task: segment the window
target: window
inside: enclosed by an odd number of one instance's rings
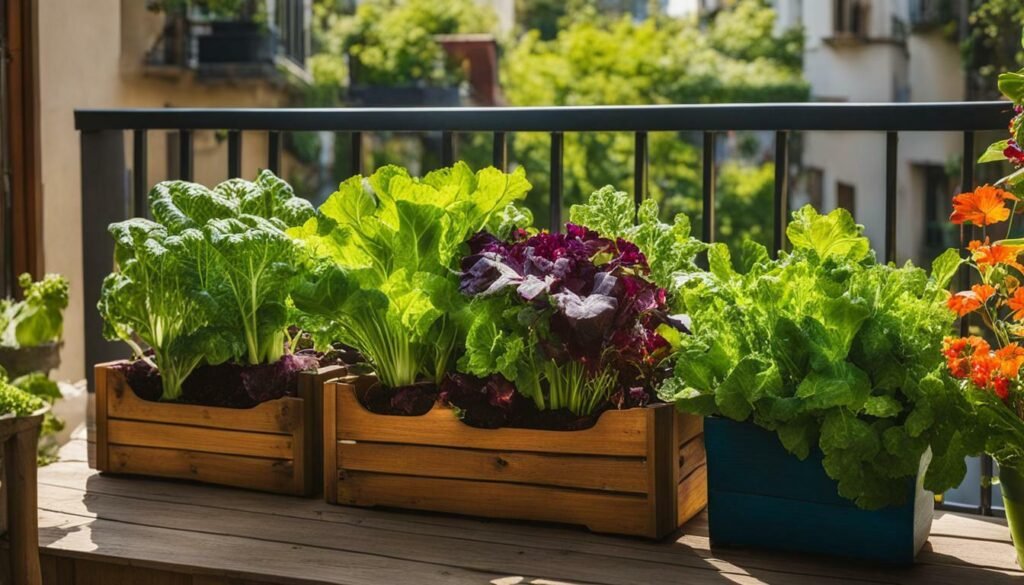
[[[841,182],[837,182],[837,207],[845,209],[850,212],[851,215],[856,216],[855,205],[855,186]]]
[[[807,168],[805,171],[805,185],[808,203],[818,210],[822,209],[824,185],[824,174],[821,168]]]
[[[834,32],[836,37],[853,37],[864,38],[868,37],[867,28],[867,22],[869,3],[865,0],[834,0],[833,4],[834,12]]]

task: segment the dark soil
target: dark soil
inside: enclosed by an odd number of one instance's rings
[[[396,388],[385,388],[379,385],[372,386],[363,391],[357,398],[366,409],[377,414],[401,416],[419,416],[427,413],[437,401],[439,392],[436,385],[429,383],[420,383],[414,385]]]
[[[344,365],[358,361],[358,354],[347,350],[336,350],[325,353],[318,353],[311,350],[304,350],[286,356],[274,364],[253,366],[233,363],[226,363],[213,366],[204,365],[195,369],[182,385],[182,393],[177,403],[244,409],[253,407],[261,403],[283,397],[297,395],[299,374],[303,371],[311,371],[328,365]],[[122,366],[128,383],[139,398],[150,401],[160,401],[163,390],[159,372],[141,359]]]
[[[439,390],[433,384],[419,384],[396,389],[388,389],[378,386],[369,387],[359,398],[364,407],[374,413],[401,416],[416,416],[425,414],[438,402],[454,409],[463,422],[470,426],[489,429],[505,427],[563,431],[583,430],[594,426],[602,413],[607,410],[642,406],[648,403],[649,397],[646,392],[618,393],[588,416],[579,416],[566,409],[540,411],[532,401],[517,393],[511,383],[497,376],[485,379],[459,374],[447,377]]]

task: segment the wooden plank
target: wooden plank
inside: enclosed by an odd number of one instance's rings
[[[40,514],[40,538],[47,548],[47,554],[169,571],[186,571],[286,585],[361,584],[384,583],[391,585],[436,585],[455,584],[479,585],[503,575],[492,572],[466,570],[456,566],[409,561],[401,559],[300,545],[283,546],[278,542],[269,542],[261,539],[155,527],[135,523],[92,518],[42,510]],[[251,527],[255,536],[273,531],[266,525]]]
[[[292,460],[238,456],[182,450],[115,445],[110,445],[111,472],[194,480],[209,483],[281,493],[301,495],[303,490],[296,480]]]
[[[107,423],[109,403],[108,398],[111,393],[111,382],[108,375],[111,369],[102,363],[96,366],[94,370],[96,389],[94,393],[95,407],[94,415],[95,435],[96,439],[95,456],[96,468],[101,471],[109,471]]]
[[[547,521],[583,525],[594,531],[643,536],[651,535],[653,528],[647,513],[648,505],[645,496],[610,494],[569,489],[435,478],[403,476],[352,471],[339,479],[338,503],[353,505],[373,505],[426,510],[498,518]]]
[[[324,384],[329,380],[345,374],[347,368],[340,366],[328,366],[320,369],[314,374],[300,376],[298,394],[303,403],[302,424],[300,429],[296,430],[296,438],[301,437],[301,441],[296,440],[293,458],[296,463],[296,476],[304,483],[306,495],[312,495],[322,488],[323,476],[323,454],[324,442],[323,424],[324,420],[323,411]]]
[[[401,424],[397,424],[393,416],[374,414],[365,409],[356,398],[353,384],[357,381],[350,376],[343,381],[328,383],[328,389],[333,385],[337,393],[337,436],[338,440],[401,443],[453,447],[469,445],[483,449],[645,457],[647,448],[646,421],[643,409],[604,412],[593,428],[577,431],[556,432],[514,428],[482,429],[471,427],[458,420],[449,408],[438,406],[422,416],[401,417]]]
[[[676,411],[677,423],[681,429],[678,436],[678,445],[682,446],[690,441],[695,437],[704,433],[704,417],[683,413]]]
[[[302,400],[296,398],[286,397],[266,402],[249,409],[237,409],[147,401],[138,397],[126,382],[123,372],[103,364],[96,368],[98,386],[101,381],[101,371],[105,377],[105,382],[110,390],[107,395],[107,409],[102,409],[97,395],[97,424],[98,442],[102,427],[99,413],[106,412],[110,419],[133,420],[147,422],[169,423],[210,428],[267,433],[290,434],[301,427],[303,420]]]
[[[323,386],[322,418],[323,422],[322,430],[323,452],[322,464],[323,472],[323,488],[325,500],[331,504],[337,504],[338,483],[337,462],[337,400],[338,390],[336,385],[328,383]]]
[[[676,429],[677,418],[674,408],[651,408],[643,410],[647,420],[647,452],[648,474],[647,479],[649,525],[650,531],[647,536],[659,538],[675,530],[680,525],[676,522],[678,505],[677,490],[678,482],[676,478],[678,456],[675,439],[680,430]]]
[[[148,585],[193,585],[192,575],[182,573],[130,566],[113,564],[85,559],[76,559],[74,563],[75,579],[74,585],[137,585],[141,583]]]
[[[679,450],[678,464],[679,466],[678,476],[680,481],[690,475],[693,470],[706,464],[706,452],[704,448],[703,436],[699,435],[683,445]]]
[[[7,500],[3,503],[7,508],[7,512],[10,571],[13,582],[19,585],[41,585],[41,571],[38,552],[38,542],[34,536],[37,530],[37,517],[35,513],[37,502],[37,451],[39,432],[42,415],[34,416],[15,418],[13,422],[8,421],[6,425],[19,430],[2,442],[5,463],[4,474]]]
[[[404,475],[492,481],[524,484],[547,485],[619,492],[646,493],[647,463],[643,459],[534,453],[360,442],[356,443],[336,443],[337,457],[336,464],[343,472],[364,471]]]
[[[153,447],[167,449],[178,449],[191,452],[199,452],[283,459],[291,459],[293,451],[293,439],[291,435],[284,435],[236,431],[168,424],[111,419],[108,423],[109,450],[113,450],[115,446]]]
[[[677,525],[682,526],[699,513],[706,508],[708,496],[707,479],[707,467],[703,466],[698,467],[681,481],[678,486],[678,510]]]
[[[275,525],[283,518],[316,522],[311,531],[327,531],[334,540],[361,543],[376,534],[389,543],[378,546],[385,556],[405,544],[404,537],[434,541],[449,554],[456,547],[490,550],[490,544],[507,544],[521,550],[544,549],[559,554],[566,564],[571,562],[565,552],[583,552],[621,564],[624,572],[636,564],[657,563],[673,567],[677,576],[663,582],[678,582],[688,576],[690,568],[710,569],[726,573],[719,582],[732,582],[744,574],[754,574],[773,584],[791,583],[789,574],[821,576],[818,583],[830,579],[845,582],[867,581],[908,584],[961,585],[965,583],[1018,582],[1001,572],[970,567],[972,547],[991,544],[967,540],[948,556],[947,562],[959,561],[964,566],[938,566],[921,562],[912,570],[896,571],[833,558],[773,553],[748,549],[709,549],[706,527],[706,514],[699,514],[685,526],[684,534],[674,542],[652,543],[643,540],[596,535],[577,528],[488,521],[464,517],[331,506],[321,501],[279,497],[261,493],[139,478],[115,478],[98,476],[80,464],[57,463],[42,470],[43,501],[54,501],[47,490],[51,484],[79,490],[79,499],[90,498],[90,507],[106,517],[92,502],[96,495],[117,495],[148,500],[142,503],[167,508],[177,504],[198,508],[197,517],[213,516],[219,522],[227,518],[225,511],[244,511],[255,515],[260,524]],[[1009,560],[1015,558],[1004,523],[1003,542],[995,543]],[[145,517],[145,511],[119,505],[119,512]],[[977,517],[953,515],[968,523],[983,520]],[[346,527],[365,529],[370,532],[335,532]],[[464,544],[454,545],[442,538],[450,538]],[[587,558],[571,564],[592,564]],[[174,512],[180,518],[186,514]]]
[[[455,534],[429,537],[397,531],[384,531],[354,524],[348,525],[244,513],[229,509],[217,510],[187,504],[172,506],[160,503],[105,496],[90,497],[86,505],[72,493],[69,499],[57,491],[47,493],[47,500],[61,511],[44,510],[43,516],[44,542],[50,539],[46,515],[57,513],[90,521],[84,531],[92,533],[93,542],[107,543],[104,530],[135,528],[143,517],[149,528],[196,537],[196,547],[210,545],[212,537],[244,538],[251,542],[276,545],[270,554],[291,566],[292,551],[298,551],[301,558],[311,565],[305,569],[297,568],[292,577],[328,582],[387,584],[414,582],[415,573],[397,581],[384,574],[372,575],[366,580],[348,570],[347,562],[352,554],[380,559],[399,565],[413,563],[446,567],[455,574],[475,571],[481,584],[500,576],[535,576],[559,582],[580,582],[622,585],[648,585],[652,583],[688,583],[721,585],[723,578],[710,563],[693,557],[686,549],[669,550],[664,546],[648,545],[649,554],[669,558],[688,557],[690,564],[652,562],[648,556],[612,556],[578,551],[558,545],[533,546],[527,538],[517,542],[488,544],[470,541]],[[238,560],[228,555],[244,555],[245,559],[261,553],[258,549],[249,554],[239,546],[231,546],[195,568],[209,570],[211,560],[217,564]],[[820,584],[820,577],[792,576],[769,571],[763,578],[773,582]],[[179,562],[186,563],[193,551],[177,551],[172,548],[165,552],[165,558],[175,559],[176,553],[185,557]],[[123,552],[132,556],[122,560],[136,564],[139,556],[133,548]],[[629,539],[607,539],[609,551]],[[728,578],[741,576],[745,571],[732,569]],[[533,526],[534,532],[542,536],[545,527]],[[314,549],[317,555],[301,554]],[[59,538],[58,547],[68,544]]]

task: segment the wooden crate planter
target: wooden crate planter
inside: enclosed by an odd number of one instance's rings
[[[827,476],[822,466],[822,454],[816,450],[803,462],[787,452],[774,434],[750,423],[739,423],[725,418],[708,417],[704,424],[708,461],[708,521],[712,546],[742,546],[831,555],[899,565],[911,564],[928,537],[934,510],[934,496],[921,487],[923,472],[930,458],[927,454],[922,460],[922,470],[915,480],[907,480],[907,502],[902,506],[869,511],[838,495],[836,482]]]
[[[102,472],[184,479],[291,495],[314,495],[321,485],[321,417],[319,413],[323,382],[344,372],[342,367],[325,367],[314,373],[300,373],[298,396],[275,399],[248,409],[239,409],[147,401],[136,395],[115,363],[96,365],[96,468]]]
[[[0,542],[0,558],[0,583],[14,583],[28,585],[41,585],[41,573],[38,549],[37,486],[37,450],[40,427],[49,406],[29,416],[19,417],[7,416],[0,419]]]
[[[669,534],[706,507],[706,472],[701,418],[679,414],[670,404],[604,413],[593,428],[577,431],[546,431],[514,428],[478,429],[460,422],[449,408],[437,406],[423,416],[390,416],[371,413],[357,400],[357,391],[376,382],[373,376],[351,376],[326,383],[324,399],[324,440],[325,498],[333,504],[406,508],[486,517],[545,521],[584,525],[591,531],[658,538]]]

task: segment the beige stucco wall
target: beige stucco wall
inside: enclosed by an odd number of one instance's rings
[[[56,376],[62,379],[81,379],[85,374],[83,339],[83,311],[96,309],[83,306],[81,260],[80,152],[78,135],[73,126],[73,109],[92,107],[162,107],[166,106],[249,107],[281,105],[284,92],[263,81],[198,85],[190,76],[160,77],[145,74],[141,66],[143,55],[161,29],[160,16],[146,12],[144,0],[47,0],[39,3],[39,76],[43,234],[43,252],[46,271],[64,273],[72,283],[71,301],[66,315],[64,361]],[[227,143],[217,140],[213,132],[198,132],[194,138],[194,180],[210,184],[226,179]],[[243,142],[243,174],[250,177],[266,164],[266,134],[246,133]],[[148,176],[151,182],[166,178],[166,132],[150,132]]]

